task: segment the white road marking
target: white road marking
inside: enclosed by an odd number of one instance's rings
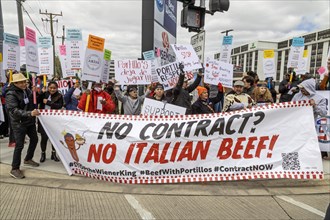
[[[318,215],[322,217],[325,217],[325,213],[322,212],[317,209],[314,208],[306,204],[295,200],[287,196],[275,196],[278,198],[295,205],[308,211]]]
[[[138,212],[142,219],[147,219],[145,220],[154,219],[156,218],[148,211],[143,208],[139,203],[134,196],[130,195],[125,195],[126,200],[127,200],[132,207]]]

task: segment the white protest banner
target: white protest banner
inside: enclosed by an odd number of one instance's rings
[[[176,56],[177,61],[182,62],[183,62],[184,66],[184,71],[189,71],[198,69],[202,68],[201,64],[197,55],[195,51],[192,46],[193,45],[187,45],[171,44],[171,46]]]
[[[66,29],[66,40],[67,60],[67,68],[73,70],[71,69],[75,69],[77,70],[82,69],[83,65],[83,50],[82,33],[80,29]]]
[[[204,62],[204,58],[205,44],[205,31],[202,31],[197,34],[191,37],[191,44],[196,53],[198,57],[200,62]]]
[[[185,115],[186,111],[186,108],[185,108],[160,101],[148,98],[145,98],[141,112],[142,115],[147,115],[168,116],[181,115]]]
[[[3,68],[3,57],[1,51],[0,53],[0,82],[5,83],[6,83],[7,80],[6,79],[5,72]]]
[[[301,60],[303,56],[304,48],[304,38],[293,38],[292,41],[292,46],[291,44],[288,60],[287,67],[290,68],[298,68],[298,65]]]
[[[219,67],[220,73],[219,77],[219,81],[224,87],[231,88],[233,87],[233,65],[229,63],[226,63],[219,61],[220,66]]]
[[[151,75],[151,61],[149,60],[115,60],[115,79],[122,85],[126,85],[133,84],[137,85],[150,84],[152,76]]]
[[[75,77],[77,70],[73,70],[68,68],[67,56],[66,49],[66,45],[59,45],[59,57],[61,65],[62,72],[63,78],[74,77]]]
[[[308,69],[308,50],[304,50],[303,55],[303,56],[300,61],[299,60],[298,66],[299,67],[295,68],[296,75],[303,75],[307,73],[305,72],[309,72]]]
[[[25,40],[24,38],[20,38],[19,45],[20,43],[20,66],[25,65],[26,65],[26,51],[25,44]]]
[[[82,174],[89,177],[109,181],[123,183],[169,183],[236,180],[253,179],[276,179],[281,178],[304,179],[322,179],[324,176],[314,121],[312,105],[303,102],[291,103],[287,102],[228,113],[192,115],[158,116],[115,115],[59,110],[40,110],[41,114],[39,119],[69,174]]]
[[[39,67],[38,50],[36,37],[36,33],[34,30],[27,27],[25,27],[25,38],[26,58],[26,69],[28,72],[32,72],[38,74],[39,72]]]
[[[19,42],[19,38],[18,36],[6,33],[3,34],[4,39],[3,44],[3,69],[6,70],[15,70],[19,71],[20,69],[20,55]]]
[[[230,63],[231,54],[232,48],[233,36],[225,36],[224,35],[223,40],[220,53],[220,61],[226,63]]]
[[[111,56],[111,51],[106,49],[105,48],[104,53],[103,66],[101,78],[101,82],[104,83],[108,83],[109,79],[110,64]]]
[[[144,60],[150,60],[151,62],[151,71],[152,77],[151,81],[154,82],[158,82],[158,78],[156,73],[155,70],[158,66],[158,61],[155,55],[155,54],[154,50],[151,50],[143,52],[143,56]]]
[[[86,49],[85,57],[84,62],[84,67],[82,73],[82,80],[92,81],[96,82],[100,82],[102,72],[103,68],[103,53],[105,40],[104,38],[96,37],[98,36],[89,35],[88,45]]]
[[[216,60],[212,59],[208,57],[207,57],[204,63],[205,70],[204,71],[204,82],[213,85],[218,85],[219,81],[220,71],[220,62]]]
[[[321,151],[330,152],[330,91],[328,90],[321,91],[319,90],[318,89],[317,94],[323,96],[326,100],[327,115],[324,117],[319,117],[316,121],[316,130],[318,135],[318,139],[320,148]]]
[[[265,78],[272,77],[273,77],[274,80],[276,76],[276,74],[275,59],[275,55],[274,50],[264,50],[263,63],[263,70]]]
[[[40,37],[38,38],[38,42],[39,70],[39,74],[37,75],[47,75],[48,77],[52,77],[54,74],[54,64],[53,53],[52,38],[50,37]]]
[[[180,73],[179,64],[179,62],[175,62],[156,68],[156,74],[158,78],[158,80],[164,87],[164,89],[165,91],[171,89],[175,87],[178,81]]]

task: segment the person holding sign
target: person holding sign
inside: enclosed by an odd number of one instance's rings
[[[106,114],[114,112],[115,109],[115,105],[110,95],[106,92],[102,90],[102,84],[98,82],[92,86],[92,90],[87,89],[85,93],[83,93],[78,104],[78,109],[85,111],[86,104],[87,100],[87,96],[90,95],[90,99],[88,107],[88,112],[97,113],[101,113]]]
[[[205,114],[214,113],[213,104],[218,103],[223,97],[223,88],[221,83],[219,83],[218,87],[218,91],[217,96],[213,98],[209,98],[207,88],[203,87],[204,86],[199,86],[196,88],[198,92],[198,97],[197,101],[193,103],[192,108],[192,114]]]
[[[243,93],[244,83],[244,82],[239,80],[234,83],[234,87],[233,91],[232,91],[226,95],[224,103],[224,106],[222,111],[225,112],[239,110],[252,107],[255,103],[253,99],[247,94]]]
[[[24,148],[25,136],[28,135],[30,139],[29,148],[28,146],[27,154],[24,160],[24,164],[35,167],[39,166],[39,164],[32,160],[34,155],[35,149],[38,142],[38,138],[36,130],[35,119],[36,116],[40,115],[39,111],[34,108],[33,99],[31,91],[27,89],[27,78],[21,73],[13,74],[13,78],[6,92],[6,101],[8,113],[16,142],[16,146],[14,152],[12,164],[12,169],[9,174],[14,178],[21,179],[25,177],[20,169],[22,149]]]
[[[181,62],[179,67],[181,71],[180,74],[178,82],[175,88],[173,88],[171,105],[172,104],[186,108],[186,114],[192,114],[191,100],[192,100],[190,93],[196,89],[199,84],[200,84],[203,73],[203,68],[199,69],[197,76],[195,80],[192,84],[188,86],[188,82],[185,79],[184,65]]]
[[[149,89],[147,90],[145,95],[141,96],[138,96],[137,86],[135,85],[128,85],[127,88],[126,95],[122,95],[122,94],[118,85],[114,89],[115,94],[119,101],[121,101],[125,116],[126,115],[140,115],[141,113],[141,108],[143,104],[145,97],[149,95],[150,94],[150,90]]]
[[[161,102],[167,103],[167,99],[165,95],[164,88],[164,86],[162,84],[158,83],[157,83],[154,88],[154,93],[152,97],[151,98],[158,101],[163,101]]]
[[[63,98],[62,94],[58,92],[58,84],[54,81],[50,81],[48,84],[48,91],[46,91],[46,87],[43,87],[41,93],[38,97],[38,103],[40,103],[39,108],[42,109],[61,109],[63,106]],[[41,148],[41,155],[40,162],[42,163],[45,161],[46,157],[46,149],[47,145],[48,137],[43,127],[39,121],[38,126],[38,131],[41,135],[41,140],[40,144]],[[53,160],[58,163],[59,159],[56,154],[55,148],[52,146],[51,160]]]
[[[280,82],[279,89],[279,93],[281,93],[280,99],[279,102],[287,102],[291,101],[297,88],[297,86],[299,83],[299,82],[296,78],[296,73],[291,69],[290,68],[289,73],[287,73],[284,80]]]

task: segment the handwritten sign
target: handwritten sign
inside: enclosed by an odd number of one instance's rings
[[[156,68],[156,74],[160,83],[163,84],[164,88],[165,91],[171,89],[175,87],[178,81],[180,73],[179,64],[179,62],[175,62]]]
[[[147,97],[144,101],[144,103],[141,112],[142,115],[150,115],[165,116],[184,115],[185,115],[186,110],[187,109],[182,107],[166,103],[152,99],[148,98]]]
[[[184,66],[184,71],[189,71],[198,69],[202,68],[201,64],[197,55],[195,51],[192,46],[193,45],[187,45],[171,44],[171,46],[173,50],[176,55],[176,57],[179,62],[183,62]]]
[[[205,61],[204,81],[204,82],[213,85],[218,85],[219,81],[220,71],[220,62],[216,60],[212,59],[208,57],[207,57]]]
[[[142,84],[150,84],[152,76],[151,75],[151,61],[149,60],[115,60],[115,79],[120,82],[118,83],[124,85],[133,84],[137,85]]]

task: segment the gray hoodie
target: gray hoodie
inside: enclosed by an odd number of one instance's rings
[[[316,88],[315,90],[316,84],[316,83],[314,79],[312,78],[301,82],[298,86],[299,88],[303,87],[310,95],[307,96],[303,95],[301,91],[294,96],[292,100],[293,101],[302,101],[306,100],[307,101],[312,99],[314,100],[316,105],[313,108],[314,115],[315,121],[318,115],[319,116],[323,117],[327,115],[327,105],[326,100],[323,96],[316,94]]]

